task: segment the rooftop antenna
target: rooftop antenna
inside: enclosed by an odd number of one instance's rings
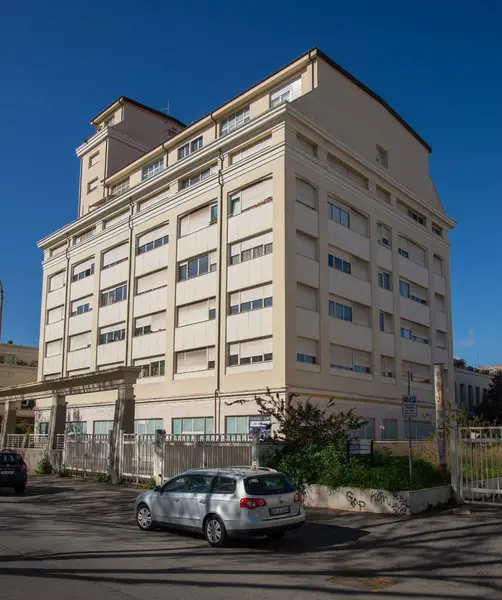
[[[170,100],[167,100],[167,106],[161,109],[161,111],[166,113],[167,116],[171,115],[170,114]]]

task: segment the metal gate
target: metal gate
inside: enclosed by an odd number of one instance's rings
[[[502,506],[502,427],[462,427],[458,429],[457,444],[457,460],[460,496],[463,501],[469,503],[478,503]]]
[[[63,460],[64,468],[77,475],[107,474],[109,470],[109,455],[110,451],[108,434],[77,434],[66,434],[64,440],[64,451]]]

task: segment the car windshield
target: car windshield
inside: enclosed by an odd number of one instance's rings
[[[263,475],[261,476],[249,477],[244,480],[244,486],[247,494],[255,496],[260,496],[280,494],[296,491],[295,487],[291,484],[285,476],[281,475]]]
[[[21,456],[17,454],[4,453],[0,453],[0,465],[19,465],[23,464],[23,460]]]

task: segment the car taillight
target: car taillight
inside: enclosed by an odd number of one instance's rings
[[[240,508],[245,509],[249,509],[251,510],[260,507],[265,507],[267,504],[265,500],[261,498],[242,498],[240,501]]]
[[[297,492],[294,496],[294,502],[296,503],[300,503],[302,499],[301,496],[301,494]]]

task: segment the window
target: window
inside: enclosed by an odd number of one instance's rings
[[[411,209],[407,209],[407,213],[408,217],[409,217],[420,224],[420,225],[425,226],[425,217],[424,217],[412,210]]]
[[[350,229],[350,216],[349,212],[335,205],[328,201],[328,218]]]
[[[390,290],[391,284],[391,274],[388,272],[384,270],[379,268],[378,273],[378,286],[384,289],[389,290]]]
[[[431,228],[432,232],[437,235],[441,237],[443,236],[443,232],[442,228],[434,223],[432,223]]]
[[[479,406],[481,402],[481,391],[480,387],[476,387],[476,406]]]
[[[302,232],[297,230],[296,235],[296,253],[312,260],[317,260],[317,238],[315,238]]]
[[[425,421],[416,421],[412,420],[411,422],[405,422],[404,427],[406,440],[410,439],[410,428],[411,430],[411,440],[421,440],[429,438],[432,434],[433,430],[432,423]]]
[[[135,361],[135,366],[140,366],[141,369],[139,375],[139,379],[144,378],[157,377],[164,376],[165,372],[165,360],[161,359],[155,360],[150,360],[150,362],[140,361]]]
[[[114,421],[110,421],[103,420],[99,421],[94,421],[93,424],[93,433],[96,434],[102,434],[100,435],[108,434],[112,429],[113,431]]]
[[[412,335],[411,334],[411,329],[408,329],[404,327],[401,327],[401,337],[408,339],[411,339]]]
[[[273,306],[272,291],[272,285],[270,284],[260,286],[243,290],[229,294],[229,314],[234,315],[245,312],[247,312],[269,307]]]
[[[85,262],[87,263],[82,263],[74,267],[73,270],[72,283],[90,276],[94,274],[94,263],[89,261]]]
[[[69,352],[72,352],[91,347],[91,333],[89,330],[88,332],[76,334],[69,337]]]
[[[212,204],[210,207],[210,224],[216,223],[217,221],[218,208],[217,204]]]
[[[330,167],[345,177],[351,180],[358,185],[368,190],[369,184],[369,179],[362,174],[351,167],[347,164],[336,157],[328,153],[327,160],[329,168]]]
[[[46,351],[45,356],[47,357],[59,355],[62,353],[62,339],[58,339],[46,343]],[[14,356],[14,362],[10,363],[6,362],[6,364],[16,364],[16,359]],[[7,355],[6,358],[7,359],[9,355]]]
[[[99,344],[101,345],[121,341],[125,339],[125,328],[114,329],[112,325],[112,327],[102,328],[99,337]]]
[[[147,165],[142,168],[142,181],[144,181],[155,176],[164,169],[164,157],[163,157]]]
[[[376,189],[376,194],[378,198],[388,204],[390,204],[390,193],[379,186],[377,184]]]
[[[225,430],[226,434],[233,435],[238,434],[243,435],[247,435],[249,432],[249,416],[228,416],[225,420]]]
[[[381,376],[387,378],[393,378],[395,370],[395,362],[394,358],[381,355]]]
[[[212,494],[234,494],[236,491],[236,480],[228,477],[215,477],[212,490]]]
[[[227,366],[248,365],[255,363],[269,362],[273,360],[272,349],[272,337],[267,337],[253,340],[249,340],[228,344]]]
[[[351,434],[353,438],[357,438],[360,440],[375,440],[375,419],[368,419],[366,424],[352,431]]]
[[[338,257],[332,256],[334,255],[328,254],[328,262],[329,266],[348,274],[351,274],[351,263]]]
[[[252,184],[231,195],[229,201],[229,216],[235,216],[240,213],[272,200],[273,194],[273,180],[269,178]]]
[[[67,423],[66,421],[65,430],[67,434],[87,434],[87,422],[81,421],[72,421]]]
[[[213,421],[213,417],[201,417],[197,418],[172,418],[172,433],[175,435],[210,435],[214,433]]]
[[[386,150],[381,147],[381,146],[377,145],[376,147],[377,153],[376,158],[376,162],[380,164],[382,166],[386,168],[388,168],[388,154]]]
[[[99,163],[99,152],[97,152],[89,157],[89,169]]]
[[[51,292],[61,288],[65,286],[65,274],[66,276],[65,270],[54,275],[49,278],[48,286],[49,292]]]
[[[178,352],[176,355],[176,372],[178,374],[191,372],[202,371],[210,369],[214,369],[215,364],[215,349],[213,345],[212,347],[204,348],[182,352]]]
[[[137,250],[137,255],[141,255],[167,245],[169,243],[168,224],[166,224],[139,236],[138,235],[137,242],[138,245]]]
[[[113,114],[110,118],[105,121],[105,126],[108,127],[112,127],[114,124],[115,120],[115,116]]]
[[[201,136],[185,144],[178,149],[178,161],[184,158],[190,154],[197,151],[203,147],[203,137]]]
[[[330,367],[345,371],[352,371],[360,373],[369,374],[371,371],[371,353],[357,350],[347,347],[334,344],[330,344]]]
[[[380,244],[386,247],[391,248],[391,229],[381,223],[377,223],[377,239]]]
[[[446,312],[445,298],[443,294],[436,293],[435,296],[436,309],[442,312]]]
[[[102,254],[102,270],[107,269],[128,260],[129,249],[129,245],[126,243],[111,249],[107,251]]]
[[[422,297],[426,295],[426,290],[415,284],[411,284],[403,280],[400,280],[400,295],[403,297],[408,298],[418,303],[422,304],[427,305],[427,301]]]
[[[309,286],[299,283],[297,283],[297,297],[296,306],[308,310],[318,312],[318,290]]]
[[[139,420],[139,419],[134,421],[134,433],[141,435],[151,435],[155,434],[157,430],[164,430],[164,423],[163,419],[151,419]]]
[[[124,223],[127,218],[128,220],[129,214],[129,210],[126,210],[121,212],[110,218],[105,221],[104,222],[104,228],[107,229],[113,227],[118,224],[120,223]]]
[[[411,373],[411,378],[412,382],[430,384],[430,366],[417,363],[408,362],[403,360],[401,364],[402,368],[401,375],[401,380],[408,381],[408,373]]]
[[[220,135],[224,135],[228,134],[244,125],[250,121],[250,107],[248,106],[244,108],[235,112],[227,117],[221,121],[220,126]]]
[[[381,432],[381,439],[385,441],[388,440],[398,440],[398,421],[394,419],[383,419],[382,423]]]
[[[379,327],[380,331],[385,331],[385,313],[381,311],[379,313]]]
[[[109,291],[101,292],[101,302],[100,306],[103,307],[123,301],[127,300],[127,284],[122,285]]]
[[[329,301],[329,316],[333,317],[347,321],[352,321],[352,307],[343,304],[338,302]]]
[[[177,326],[180,327],[215,319],[216,315],[216,299],[215,297],[177,307]]]
[[[301,353],[297,353],[297,357],[296,358],[297,362],[299,362],[311,364],[316,364],[317,360],[315,356]]]
[[[166,311],[159,311],[159,312],[141,317],[135,318],[134,335],[136,337],[146,335],[157,332],[166,330]]]
[[[441,276],[444,276],[444,260],[439,256],[435,254],[433,256],[433,272]]]
[[[119,196],[124,193],[128,191],[130,183],[129,178],[125,178],[111,187],[110,194],[112,196]]]
[[[460,396],[461,404],[464,405],[465,405],[465,384],[461,383],[460,384]]]
[[[272,254],[273,247],[272,238],[272,232],[254,237],[239,243],[232,244],[230,247],[230,265],[234,265],[254,259],[259,258],[265,255]]]
[[[95,233],[95,227],[92,227],[78,235],[73,238],[73,243],[76,244],[80,243],[86,240],[91,238]]]
[[[442,348],[446,349],[447,347],[447,336],[446,332],[445,332],[438,330],[436,332],[436,346]]]
[[[398,253],[401,257],[402,256],[406,258],[410,258],[409,257],[408,251],[401,248],[398,248]]]
[[[209,167],[192,176],[181,180],[180,189],[182,190],[197,184],[207,177],[211,175],[211,168]]]
[[[38,425],[38,434],[41,435],[48,435],[49,431],[49,422],[39,422]]]
[[[402,256],[426,268],[426,252],[424,248],[405,238],[401,236],[398,236],[398,253]]]
[[[297,145],[302,151],[311,156],[316,157],[317,155],[317,145],[311,142],[302,136],[297,133]]]
[[[152,291],[156,289],[167,286],[167,282],[168,272],[166,268],[147,274],[136,279],[136,294],[140,294]]]
[[[98,178],[94,178],[94,179],[87,183],[87,193],[89,194],[93,192],[98,189]]]
[[[211,263],[211,270],[209,266],[215,252],[211,254],[206,254],[199,256],[178,264],[178,281],[183,281],[207,274],[208,272],[216,270],[216,263]]]
[[[297,350],[296,361],[300,363],[313,364],[317,364],[317,356],[318,344],[316,340],[314,340],[302,337],[297,337],[296,348]]]
[[[58,322],[62,321],[64,317],[64,307],[65,306],[61,305],[59,306],[54,308],[47,311],[47,316],[46,323],[47,325]]]
[[[0,364],[8,364],[13,365],[17,364],[16,357],[16,355],[6,354],[0,354]],[[60,354],[62,352],[56,352],[56,354]],[[46,353],[46,357],[51,355]],[[57,340],[58,343],[61,340]]]
[[[270,94],[270,104],[271,108],[274,108],[285,102],[290,102],[294,100],[301,95],[301,77],[300,77],[288,83]]]
[[[271,142],[271,136],[262,139],[247,146],[231,155],[231,163],[234,164],[251,156],[270,146]]]
[[[309,183],[301,179],[297,178],[296,181],[296,200],[312,209],[317,210],[317,191],[315,187]]]

